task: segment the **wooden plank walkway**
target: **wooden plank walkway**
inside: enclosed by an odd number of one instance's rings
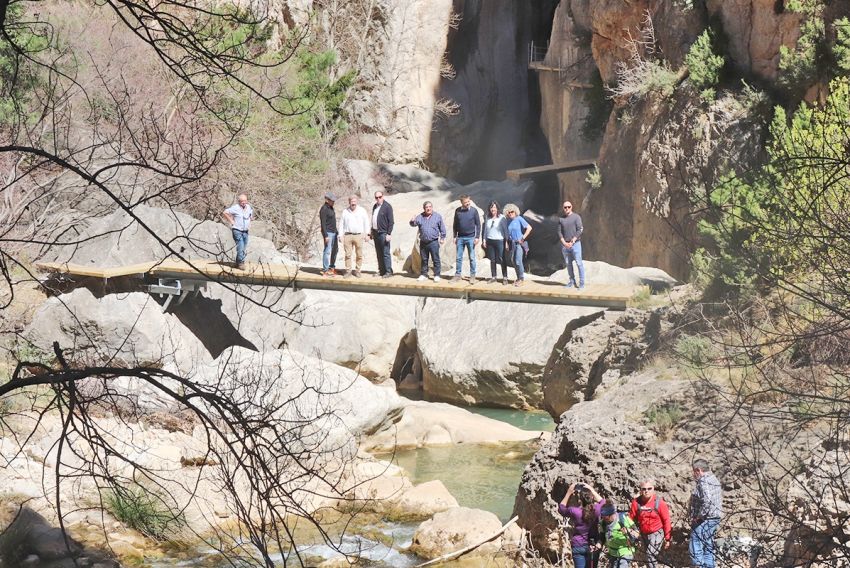
[[[584,160],[580,161],[568,162],[557,164],[552,164],[509,170],[506,171],[506,178],[515,181],[519,181],[539,175],[551,173],[559,173],[589,169],[592,169],[596,164],[594,160]]]
[[[624,310],[635,291],[631,286],[596,284],[589,284],[582,290],[569,289],[557,282],[528,280],[520,287],[498,283],[490,284],[479,278],[474,284],[467,281],[451,282],[446,278],[437,284],[430,280],[421,282],[408,274],[397,274],[389,278],[379,278],[373,273],[363,273],[362,278],[322,277],[317,268],[303,268],[281,264],[247,263],[245,271],[234,268],[228,263],[195,259],[190,264],[180,261],[166,260],[111,268],[97,268],[72,264],[52,263],[37,263],[36,267],[43,271],[65,274],[72,276],[108,279],[119,277],[148,275],[155,278],[176,279],[307,289],[461,299],[601,307]]]

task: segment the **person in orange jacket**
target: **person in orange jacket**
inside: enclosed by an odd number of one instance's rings
[[[656,494],[654,480],[648,479],[641,482],[639,486],[640,492],[639,496],[632,500],[630,508],[629,515],[639,528],[642,542],[646,551],[646,559],[648,568],[656,568],[658,556],[661,550],[669,547],[671,536],[671,520],[668,506],[664,500]]]

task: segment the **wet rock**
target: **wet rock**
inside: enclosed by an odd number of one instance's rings
[[[405,403],[404,407],[394,416],[389,417],[382,427],[362,440],[360,447],[368,451],[391,451],[395,448],[420,447],[434,445],[489,443],[532,440],[540,437],[541,432],[522,430],[504,422],[488,418],[448,404],[416,401]]]

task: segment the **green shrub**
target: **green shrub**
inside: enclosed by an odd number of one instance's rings
[[[28,107],[36,88],[43,83],[43,75],[38,67],[32,60],[49,48],[48,29],[44,26],[37,26],[26,22],[27,18],[21,4],[12,2],[8,6],[3,27],[5,34],[0,37],[0,125],[12,123],[19,119],[34,120],[38,115],[30,115]]]
[[[180,529],[186,524],[182,513],[175,513],[171,511],[164,498],[140,485],[136,485],[128,488],[117,486],[103,498],[106,510],[122,523],[156,541],[164,541],[173,539]]]
[[[705,30],[691,46],[685,60],[691,82],[697,89],[701,90],[703,99],[714,100],[716,94],[714,87],[719,83],[721,70],[725,61],[724,57],[715,53],[712,46],[712,38],[709,30]]]
[[[629,306],[637,308],[646,308],[650,306],[652,302],[652,289],[648,286],[644,285],[637,288],[637,289],[629,301]]]
[[[674,350],[677,357],[693,368],[701,368],[707,365],[710,360],[712,346],[709,338],[700,336],[682,335],[677,341]]]
[[[666,438],[676,425],[681,421],[685,414],[684,410],[680,404],[676,402],[666,402],[656,404],[646,411],[645,416],[646,422],[649,423],[654,431],[661,436]]]
[[[711,209],[698,226],[707,245],[694,264],[707,272],[702,277],[719,296],[733,296],[740,301],[753,291],[766,292],[782,282],[805,292],[813,282],[845,282],[847,197],[850,192],[850,181],[846,177],[847,149],[850,145],[850,79],[840,78],[830,82],[830,93],[823,105],[814,107],[803,103],[791,116],[781,107],[776,107],[770,129],[771,139],[767,146],[768,163],[740,177],[728,176],[710,192]]]
[[[819,62],[825,61],[823,54],[825,47],[825,26],[822,16],[822,5],[818,2],[790,2],[786,7],[792,11],[804,14],[806,16],[801,25],[800,34],[796,45],[793,49],[786,46],[780,46],[779,74],[778,81],[779,85],[791,91],[798,91],[806,88],[818,80],[819,68]]]
[[[602,178],[601,173],[598,166],[594,166],[594,168],[588,171],[585,180],[590,186],[593,190],[597,190],[601,188],[602,184]]]
[[[835,21],[833,24],[836,34],[836,41],[833,47],[833,54],[838,68],[841,72],[850,73],[850,20],[846,17]]]

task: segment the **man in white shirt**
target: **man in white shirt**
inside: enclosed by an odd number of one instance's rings
[[[361,271],[363,255],[363,242],[370,236],[370,221],[368,213],[363,208],[358,206],[358,199],[355,195],[348,198],[349,206],[342,213],[340,224],[340,233],[342,233],[345,256],[346,278],[352,275],[351,266],[352,248],[356,253],[356,267],[353,273],[354,277],[361,277]]]
[[[245,269],[245,261],[249,236],[249,230],[250,224],[253,219],[253,208],[248,202],[247,195],[243,193],[237,196],[237,203],[228,208],[222,212],[222,217],[230,224],[234,241],[236,245],[236,268],[243,270]]]

